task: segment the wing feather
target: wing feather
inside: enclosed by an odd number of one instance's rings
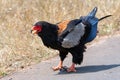
[[[65,20],[57,24],[59,29],[58,32],[58,34],[60,34],[66,29],[68,24],[70,21],[71,20]]]

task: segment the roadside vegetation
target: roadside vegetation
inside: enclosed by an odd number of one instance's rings
[[[47,22],[55,23],[68,19],[73,19],[78,18],[81,16],[87,15],[89,11],[91,11],[96,5],[98,8],[97,17],[99,18],[109,14],[113,15],[113,16],[104,20],[99,23],[99,33],[98,38],[102,36],[109,35],[111,35],[119,33],[120,29],[120,0],[106,0],[102,1],[96,0],[0,0],[0,75],[1,77],[11,73],[11,72],[19,70],[31,65],[36,64],[41,61],[44,60],[45,60],[58,54],[57,51],[44,47],[41,41],[37,36],[33,36],[30,32],[32,25],[36,22],[40,20],[49,21]]]

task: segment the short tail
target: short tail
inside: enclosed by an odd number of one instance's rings
[[[98,21],[100,21],[108,17],[112,16],[113,15],[109,15],[105,16],[99,19]]]
[[[96,7],[90,12],[89,13],[87,16],[95,17],[96,13],[97,13],[97,9],[99,8]]]

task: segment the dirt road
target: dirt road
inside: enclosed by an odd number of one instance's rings
[[[70,73],[55,71],[57,72],[52,71],[51,66],[56,66],[59,59],[59,57],[45,61],[42,62],[36,65],[30,67],[26,69],[15,73],[7,76],[1,79],[0,80],[120,80],[120,36],[115,36],[111,38],[108,38],[105,40],[95,44],[87,49],[87,50],[84,54],[84,60],[82,64],[81,65],[77,65],[77,72],[75,73]],[[66,62],[63,64],[69,66],[71,63],[71,55],[69,55],[64,62]]]

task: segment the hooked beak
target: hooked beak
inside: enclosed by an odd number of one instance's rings
[[[33,26],[32,30],[31,28],[31,33],[34,34],[39,34],[37,33],[41,32],[42,28],[41,30],[41,26]]]
[[[32,33],[33,30],[29,31]]]
[[[37,34],[37,30],[31,30],[32,35],[33,34]]]

